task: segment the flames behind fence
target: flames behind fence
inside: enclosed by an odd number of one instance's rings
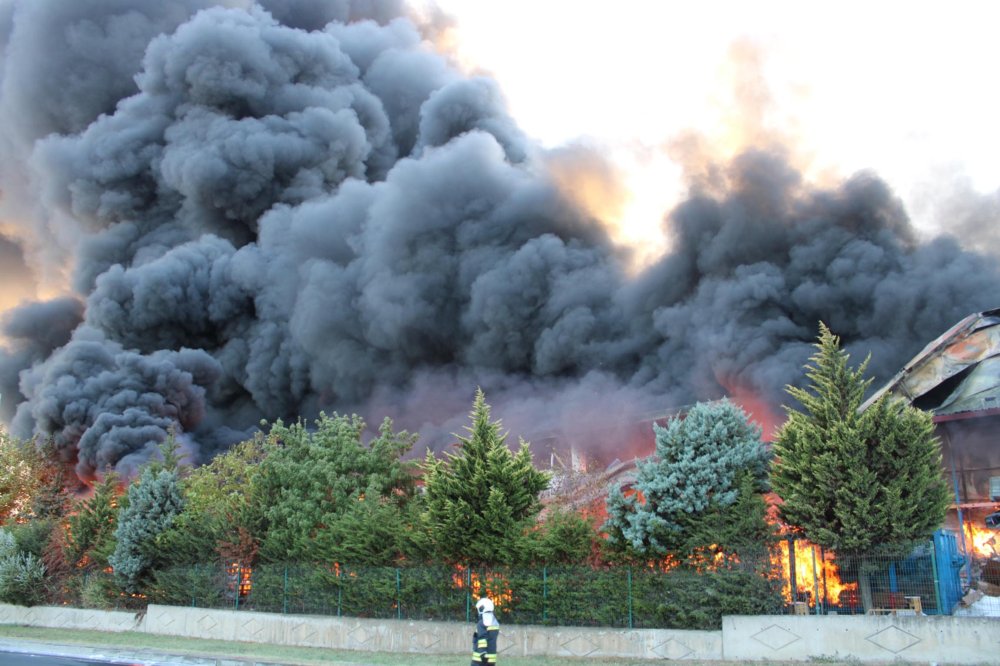
[[[965,544],[970,556],[976,558],[1000,558],[1000,531],[979,527],[972,523],[967,522],[963,524],[964,532]]]
[[[809,606],[814,608],[819,600],[825,605],[840,605],[842,595],[852,599],[857,592],[857,582],[846,583],[841,580],[839,568],[832,553],[826,552],[808,541],[800,539],[787,539],[779,542],[773,553],[773,563],[781,568],[783,584],[782,594],[786,602],[806,602]]]
[[[806,541],[780,540],[772,555],[758,558],[714,554],[699,567],[683,566],[578,566],[473,568],[446,566],[370,567],[262,564],[253,567],[227,566],[179,567],[157,572],[146,599],[125,599],[114,593],[99,601],[92,593],[51,602],[86,607],[134,607],[148,603],[267,612],[414,620],[469,621],[475,620],[474,600],[485,593],[494,600],[503,623],[649,628],[718,629],[724,615],[763,615],[795,612],[848,614],[868,612],[905,612],[917,598],[924,614],[949,613],[960,597],[946,591],[944,570],[929,543],[910,555],[893,557],[858,556],[837,558]],[[98,587],[84,583],[62,586],[65,593]],[[867,580],[869,600],[862,604],[861,579]]]
[[[460,590],[468,590],[471,599],[478,599],[484,596],[489,597],[493,602],[495,607],[499,609],[510,604],[513,598],[513,593],[505,576],[498,572],[477,572],[467,567],[458,566],[452,577],[454,587]]]

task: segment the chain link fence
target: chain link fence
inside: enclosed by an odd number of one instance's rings
[[[963,593],[958,573],[965,561],[955,548],[955,537],[942,531],[934,539],[904,554],[883,552],[835,556],[806,542],[785,539],[769,552],[703,562],[696,567],[677,565],[668,560],[643,566],[546,566],[530,568],[453,566],[353,567],[346,565],[260,564],[252,568],[236,564],[177,567],[156,571],[143,595],[122,596],[109,572],[92,573],[63,580],[60,603],[85,607],[140,608],[150,603],[279,613],[417,620],[468,621],[475,618],[474,602],[484,592],[493,598],[505,622],[520,624],[638,628],[718,629],[724,615],[893,613],[898,614],[949,614]]]

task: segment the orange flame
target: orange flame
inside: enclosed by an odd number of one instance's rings
[[[783,578],[783,595],[786,602],[805,601],[814,608],[818,598],[830,603],[840,603],[841,593],[857,594],[857,583],[846,584],[841,581],[838,567],[833,558],[832,553],[823,552],[815,545],[806,540],[798,539],[792,542],[794,550],[796,590],[793,598],[791,587],[791,568],[787,540],[780,541],[777,548],[772,555],[772,563],[781,567]]]
[[[725,565],[738,564],[739,558],[735,555],[726,553],[714,543],[696,550],[685,560],[699,572],[715,572]],[[668,557],[663,562],[665,572],[679,565],[678,559],[672,557]]]
[[[469,572],[466,568],[458,566],[452,577],[454,585],[457,589],[465,589],[468,585],[473,597],[478,598],[484,595],[491,599],[496,607],[500,607],[511,602],[513,598],[513,593],[506,578],[500,573],[490,573],[483,576],[475,572]]]
[[[981,528],[973,524],[966,522],[964,525],[964,531],[966,546],[972,556],[987,558],[996,557],[1000,556],[1000,532],[985,528]]]
[[[241,598],[248,595],[252,588],[252,568],[247,566],[242,566],[237,562],[232,562],[227,568],[227,573],[230,583],[230,589],[235,589]]]
[[[761,429],[761,437],[766,442],[772,442],[785,419],[782,415],[776,413],[773,407],[766,401],[758,397],[751,389],[732,379],[720,378],[720,382],[726,389],[732,402],[740,407],[747,415],[750,421],[757,424]]]

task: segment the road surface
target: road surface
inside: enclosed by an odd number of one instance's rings
[[[117,660],[96,660],[85,657],[76,657],[56,656],[26,652],[10,652],[0,650],[0,665],[5,666],[106,666],[110,665],[119,666],[133,666],[136,662]],[[145,664],[149,664],[154,662],[140,662]]]

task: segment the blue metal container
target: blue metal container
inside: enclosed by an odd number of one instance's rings
[[[936,579],[939,613],[950,615],[952,610],[960,600],[963,594],[960,573],[961,569],[966,565],[966,559],[958,550],[956,536],[951,532],[940,528],[934,533],[933,538],[936,572]]]

